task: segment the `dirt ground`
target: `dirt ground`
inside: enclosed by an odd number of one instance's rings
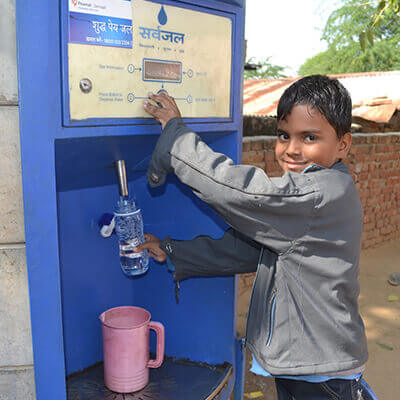
[[[395,400],[400,399],[400,286],[395,287],[388,284],[388,277],[394,272],[400,272],[400,239],[375,249],[364,250],[361,255],[360,270],[360,282],[361,292],[359,302],[361,314],[365,324],[368,342],[369,358],[364,375],[365,379],[372,388],[380,400]],[[249,372],[251,355],[247,353],[245,393],[262,392],[263,396],[257,400],[276,400],[276,396],[273,379],[260,377]],[[244,289],[239,287],[238,318],[238,334],[244,336],[246,316],[251,289]],[[390,295],[395,298],[388,300]]]

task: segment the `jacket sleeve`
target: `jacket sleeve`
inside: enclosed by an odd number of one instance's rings
[[[147,178],[151,186],[163,185],[167,173],[172,172],[184,183],[188,185],[197,196],[212,207],[231,227],[280,254],[286,252],[295,240],[305,234],[314,209],[317,195],[317,187],[309,174],[286,173],[282,178],[269,178],[263,170],[250,165],[237,165],[228,157],[212,150],[177,117],[167,123],[156,145],[147,174]]]
[[[221,239],[214,239],[208,236],[200,236],[188,241],[173,240],[168,236],[163,239],[160,247],[165,251],[175,267],[175,280],[179,281],[194,276],[230,276],[241,273],[256,272],[262,247],[257,243],[230,228],[225,233]]]

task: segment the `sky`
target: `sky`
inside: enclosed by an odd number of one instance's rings
[[[320,41],[322,30],[329,15],[334,10],[336,1],[326,0],[246,0],[245,38],[247,43],[247,60],[254,56],[257,60],[270,56],[270,63],[286,67],[285,74],[289,76],[297,76],[298,69],[307,59],[328,48],[325,42]]]

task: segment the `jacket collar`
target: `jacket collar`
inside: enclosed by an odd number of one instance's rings
[[[344,173],[350,174],[350,170],[348,166],[341,161],[338,161],[332,165],[329,169],[332,169],[337,170]],[[319,171],[317,170],[328,169],[317,164],[311,164],[307,168],[306,167],[302,173],[303,174],[310,172]]]

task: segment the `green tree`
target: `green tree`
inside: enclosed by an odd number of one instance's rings
[[[317,73],[330,74],[400,69],[400,53],[398,49],[400,41],[400,19],[399,14],[389,7],[384,10],[379,24],[371,24],[372,19],[376,12],[376,3],[359,0],[343,0],[341,7],[331,13],[324,28],[321,39],[327,42],[329,49],[307,60],[299,69],[299,74],[303,76]]]
[[[360,33],[360,44],[363,50],[365,50],[367,37],[370,42],[373,46],[374,31],[383,23],[387,24],[389,18],[389,22],[399,22],[394,19],[390,20],[390,15],[399,15],[400,11],[400,0],[379,0],[372,16],[372,20],[366,30]]]
[[[253,64],[257,64],[257,70],[244,70],[244,79],[263,79],[270,78],[274,79],[279,78],[283,78],[288,77],[282,73],[286,67],[275,65],[270,62],[271,57],[267,57],[256,63],[255,58],[250,58],[246,63]]]

